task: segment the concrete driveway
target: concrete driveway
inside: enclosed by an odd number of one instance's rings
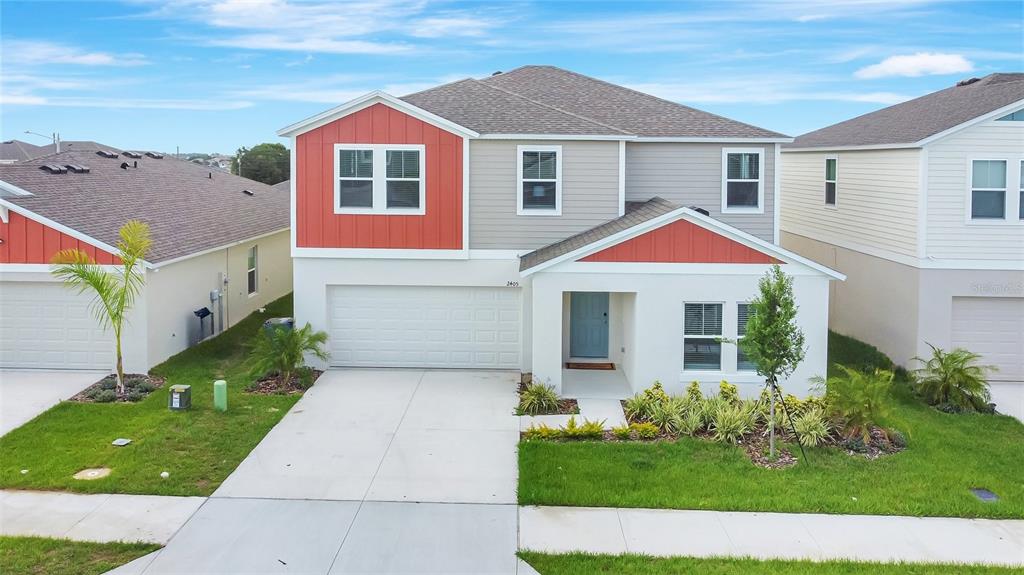
[[[1024,382],[999,382],[990,384],[991,397],[993,402],[996,403],[997,411],[1004,414],[1012,416],[1023,422],[1024,422]]]
[[[106,373],[94,371],[52,371],[30,370],[0,370],[0,436],[22,425],[61,401],[68,399],[103,377]]]
[[[503,372],[397,370],[333,370],[324,374],[160,553],[143,568],[145,573],[461,573],[514,575],[517,571],[517,512],[516,503],[518,420],[513,414],[518,374]]]

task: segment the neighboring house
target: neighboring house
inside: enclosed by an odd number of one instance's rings
[[[88,309],[91,295],[79,294],[56,281],[49,272],[51,258],[61,249],[80,248],[101,264],[117,265],[118,230],[129,219],[138,219],[150,225],[153,244],[145,265],[146,285],[129,318],[130,326],[124,338],[125,369],[141,373],[207,335],[233,325],[256,309],[289,292],[292,278],[288,241],[288,195],[263,184],[158,154],[117,150],[96,144],[94,149],[63,152],[0,167],[0,368],[112,369],[114,360],[112,334],[100,328]],[[205,307],[214,313],[201,333],[195,311]]]
[[[777,232],[776,169],[779,147],[788,137],[554,67],[528,66],[480,80],[466,79],[400,98],[377,91],[278,131],[292,140],[292,253],[295,262],[295,320],[329,331],[330,366],[484,368],[519,370],[568,394],[595,393],[603,382],[614,395],[650,386],[657,379],[674,392],[693,379],[712,385],[725,377],[755,394],[762,381],[727,338],[742,337],[747,304],[770,263],[779,262],[793,276],[809,353],[786,389],[805,394],[808,377],[826,373],[828,282],[842,276],[773,244]],[[615,363],[616,371],[567,370],[568,363]]]
[[[985,363],[999,366],[993,381],[1024,381],[1024,73],[989,75],[800,136],[783,150],[783,246],[847,274],[848,281],[833,285],[830,325],[837,331],[871,342],[901,365],[912,366],[911,357],[931,355],[927,342],[942,348],[962,347],[981,354]]]
[[[0,141],[0,165],[29,160],[55,153],[57,145],[51,144],[40,146],[18,140]],[[60,141],[60,151],[96,150],[102,148],[100,144],[90,141]]]

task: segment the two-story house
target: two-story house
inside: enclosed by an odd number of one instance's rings
[[[1024,382],[1024,73],[989,75],[800,136],[784,147],[782,157],[782,245],[848,275],[848,281],[832,284],[830,324],[836,330],[873,343],[900,364],[914,366],[913,356],[929,357],[928,343],[944,348],[962,347],[981,354],[984,362],[999,367],[992,381]]]
[[[732,341],[743,337],[748,301],[756,294],[758,281],[775,262],[792,275],[808,346],[807,358],[786,388],[804,394],[809,377],[826,373],[828,282],[842,275],[778,247],[778,157],[785,136],[551,66],[529,66],[481,79],[466,79],[399,98],[377,91],[278,131],[292,140],[292,233],[296,322],[328,331],[332,366],[516,369],[573,396],[585,387],[620,381],[618,391],[643,389],[657,380],[676,392],[692,379],[715,384],[724,377],[756,394],[760,379]],[[569,369],[590,362],[609,371]]]

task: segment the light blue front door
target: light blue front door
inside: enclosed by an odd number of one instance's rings
[[[570,303],[570,356],[580,358],[608,358],[608,320],[609,294],[605,292],[572,292]]]

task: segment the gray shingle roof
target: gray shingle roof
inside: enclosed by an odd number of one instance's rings
[[[842,122],[799,136],[793,143],[785,145],[786,148],[835,147],[899,144],[912,144],[1006,106],[1024,99],[1024,73],[995,73],[969,84],[951,87]]]
[[[18,140],[11,140],[9,141],[0,142],[0,162],[25,161],[48,153],[47,148]]]
[[[130,219],[140,219],[150,225],[154,243],[147,260],[155,263],[192,254],[287,228],[289,224],[289,195],[259,182],[217,171],[201,166],[171,157],[131,159],[123,155],[115,159],[102,158],[93,150],[68,151],[14,164],[0,165],[0,179],[34,194],[30,196],[5,196],[5,200],[108,244],[115,245],[119,228]],[[39,168],[41,164],[79,164],[91,168],[89,173],[50,174]],[[243,194],[243,189],[254,191],[253,197]],[[126,170],[119,167],[124,161],[131,166]],[[114,148],[96,145],[104,150]]]
[[[401,99],[482,134],[516,134],[629,135],[646,137],[755,138],[786,138],[784,135],[665,100],[627,88],[552,66],[526,66],[479,80],[467,79],[406,96]]]
[[[628,202],[627,211],[624,215],[565,239],[548,245],[523,255],[520,259],[520,271],[524,271],[545,262],[576,250],[618,233],[629,229],[680,208],[678,205],[659,197],[655,197],[645,202]]]

